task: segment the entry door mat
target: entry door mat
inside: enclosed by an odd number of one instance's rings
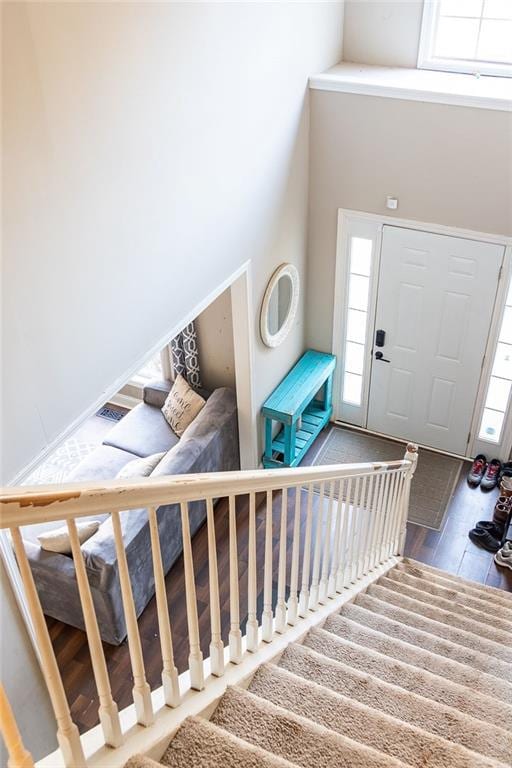
[[[424,449],[419,449],[417,468],[412,482],[408,518],[409,522],[438,531],[442,528],[444,517],[458,481],[463,461]],[[405,444],[344,428],[334,427],[313,461],[313,465],[328,465],[342,463],[360,463],[398,460],[403,459],[405,452]]]

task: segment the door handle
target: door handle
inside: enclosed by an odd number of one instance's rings
[[[381,351],[377,351],[375,354],[375,358],[380,361],[388,363],[392,362],[390,360],[383,357],[383,353]]]

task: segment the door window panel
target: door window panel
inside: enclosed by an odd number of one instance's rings
[[[484,409],[479,430],[479,439],[493,443],[500,443],[504,420],[508,408],[512,383],[512,280],[510,281],[500,330],[487,391]]]
[[[343,370],[342,398],[344,402],[351,405],[360,406],[362,401],[364,364],[366,348],[370,282],[372,259],[373,239],[351,236],[349,243],[348,298],[346,320],[346,331]]]

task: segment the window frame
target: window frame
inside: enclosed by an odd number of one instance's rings
[[[366,428],[373,345],[373,339],[380,258],[380,247],[382,231],[381,223],[372,217],[361,216],[360,212],[355,212],[338,209],[338,224],[333,327],[333,340],[332,349],[338,360],[334,376],[333,395],[334,419],[358,427]],[[364,344],[361,401],[359,405],[343,400],[343,392],[347,335],[349,280],[350,276],[351,238],[360,238],[372,241],[370,264],[368,303],[366,312],[365,339]]]
[[[500,77],[512,77],[512,63],[506,63],[479,61],[474,59],[463,59],[434,57],[433,51],[440,0],[425,0],[423,10],[417,65],[418,69],[423,69],[475,75],[484,75]]]

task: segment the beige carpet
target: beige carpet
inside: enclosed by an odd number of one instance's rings
[[[401,768],[497,768],[511,765],[512,745],[512,595],[465,580],[406,559],[337,613],[330,616],[320,628],[311,629],[300,643],[290,643],[277,662],[261,665],[246,688],[230,687],[223,696],[209,721],[189,717],[176,732],[159,764],[139,755],[131,759],[125,768],[155,768],[160,765],[176,768],[257,768],[294,768]]]
[[[408,518],[410,522],[436,530],[441,529],[447,507],[453,495],[463,462],[459,460],[430,451],[421,448],[419,455],[419,459],[412,487]],[[404,444],[367,434],[338,427],[334,427],[331,431],[313,461],[313,465],[325,465],[343,463],[355,463],[403,459],[405,451]]]

